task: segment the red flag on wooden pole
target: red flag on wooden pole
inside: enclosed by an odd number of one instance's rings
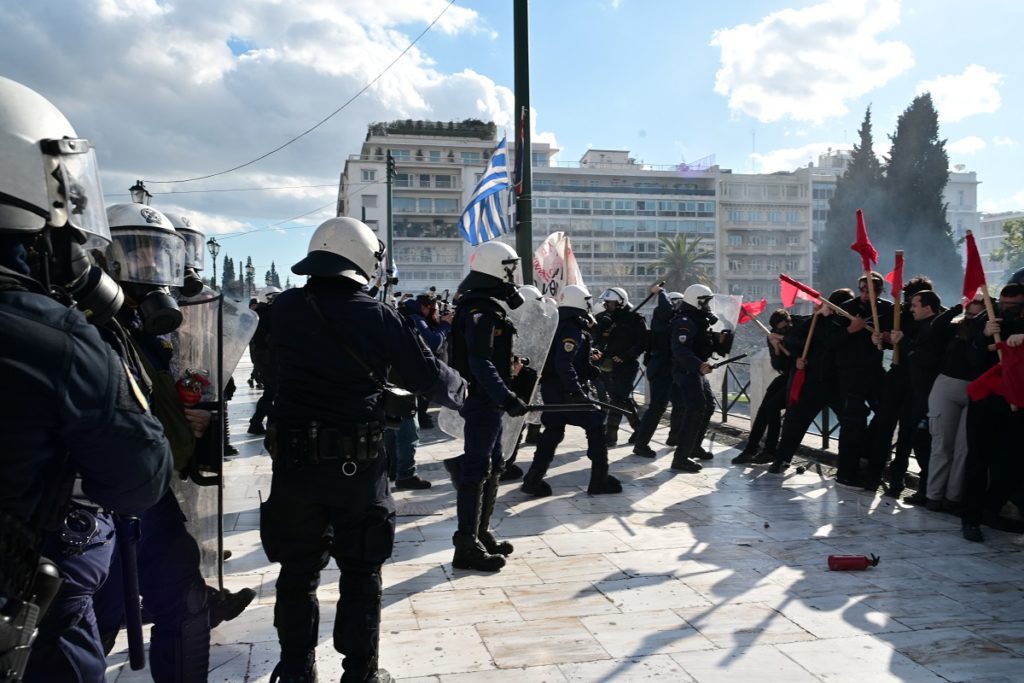
[[[872,265],[877,263],[878,258],[878,254],[868,237],[864,215],[862,209],[856,210],[857,224],[856,241],[850,248],[859,253],[861,257],[864,271],[869,272],[872,270]]]
[[[973,235],[969,230],[966,235],[966,266],[963,287],[963,296],[968,299],[973,299],[977,293],[979,288],[987,287],[986,278],[977,246]]]
[[[753,320],[767,308],[767,300],[763,298],[758,302],[741,303],[741,308],[738,320],[738,324],[743,324]]]
[[[885,276],[885,280],[891,284],[891,290],[894,300],[898,301],[901,297],[901,293],[903,286],[904,256],[903,251],[897,250],[895,256],[895,262],[894,269]]]

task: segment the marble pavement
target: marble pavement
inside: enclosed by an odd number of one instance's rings
[[[769,475],[762,469],[729,466],[736,449],[715,443],[715,457],[700,474],[672,474],[666,447],[654,462],[631,455],[628,445],[611,449],[611,471],[625,482],[621,495],[591,496],[586,493],[588,463],[582,431],[571,427],[549,475],[555,495],[539,500],[520,493],[517,483],[503,484],[494,518],[496,533],[516,544],[505,570],[493,575],[451,569],[454,492],[437,459],[459,453],[460,443],[433,429],[422,434],[421,451],[433,461],[419,472],[435,484],[431,490],[395,493],[400,513],[393,559],[384,567],[385,587],[380,663],[399,680],[415,683],[613,681],[1024,681],[1024,540],[991,530],[984,545],[961,540],[958,520],[839,486],[810,467],[804,474]],[[270,461],[257,438],[244,433],[258,392],[247,388],[248,364],[235,371],[239,390],[230,405],[232,441],[242,453],[226,462],[226,546],[234,555],[224,564],[228,588],[257,587],[260,597],[241,617],[218,628],[213,635],[210,680],[266,682],[279,654],[272,622],[276,566],[267,561],[259,544],[258,505],[270,488]],[[340,679],[340,658],[330,643],[338,574],[333,565],[323,575],[318,663],[321,681]],[[828,572],[828,554],[880,554],[880,566],[861,572]],[[124,634],[110,659],[107,681],[149,681],[148,672],[127,669]],[[528,466],[533,448],[525,447],[519,457]]]

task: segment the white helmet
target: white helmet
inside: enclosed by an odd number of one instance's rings
[[[272,301],[274,297],[281,293],[282,290],[275,286],[271,285],[264,288],[264,296],[268,301]]]
[[[497,241],[489,241],[477,247],[470,256],[470,271],[494,277],[503,282],[515,283],[515,275],[516,269],[519,265],[519,257],[515,250],[507,244]]]
[[[179,286],[184,282],[186,253],[185,239],[175,230],[171,222],[164,214],[144,204],[132,203],[122,203],[109,206],[106,213],[112,236],[112,241],[106,252],[109,273],[118,281],[161,286]]]
[[[384,255],[385,247],[370,228],[360,221],[349,217],[341,217],[327,220],[319,226],[311,237],[306,257],[294,265],[291,270],[298,275],[346,278],[365,286],[374,276]]]
[[[667,297],[669,301],[673,306],[677,306],[684,298],[683,293],[676,291],[667,293]]]
[[[199,271],[203,270],[206,250],[204,235],[189,217],[175,213],[163,212],[179,235],[184,238],[186,245],[185,266]]]
[[[562,289],[562,298],[559,304],[559,308],[574,308],[589,311],[591,310],[591,295],[589,291],[585,286],[573,284],[569,285]]]
[[[605,302],[616,302],[624,306],[629,305],[628,294],[624,289],[619,287],[612,287],[605,290],[601,295],[600,299]]]
[[[714,295],[711,289],[705,285],[699,284],[693,284],[686,288],[683,294],[683,300],[689,305],[698,309],[704,307],[707,303]]]
[[[518,288],[520,295],[526,300],[539,300],[544,297],[542,293],[538,288],[533,285],[525,285]]]
[[[94,150],[89,142],[78,137],[70,123],[53,104],[34,91],[14,81],[0,77],[0,206],[0,231],[37,232],[48,224],[55,227],[71,226],[109,242],[110,238]]]

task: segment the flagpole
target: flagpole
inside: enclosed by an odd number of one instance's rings
[[[901,292],[897,291],[894,294],[894,318],[892,331],[901,331],[902,303]],[[899,365],[900,355],[900,350],[899,343],[894,341],[892,344],[893,349],[892,360],[892,365]],[[903,250],[896,250],[895,255],[895,263],[898,264],[903,260]]]
[[[521,139],[517,139],[517,156],[522,155],[521,188],[516,200],[516,250],[520,257],[522,265],[520,269],[524,285],[532,285],[534,281],[532,263],[533,256],[532,213],[532,164],[531,141],[528,19],[528,0],[514,0],[514,125],[522,127]]]

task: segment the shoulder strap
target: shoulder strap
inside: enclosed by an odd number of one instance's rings
[[[325,325],[332,334],[333,341],[346,352],[361,367],[365,370],[371,380],[383,386],[387,383],[365,362],[361,356],[343,341],[337,333],[336,329],[324,316],[314,295],[307,285],[303,287],[303,292],[306,300],[319,320]]]

